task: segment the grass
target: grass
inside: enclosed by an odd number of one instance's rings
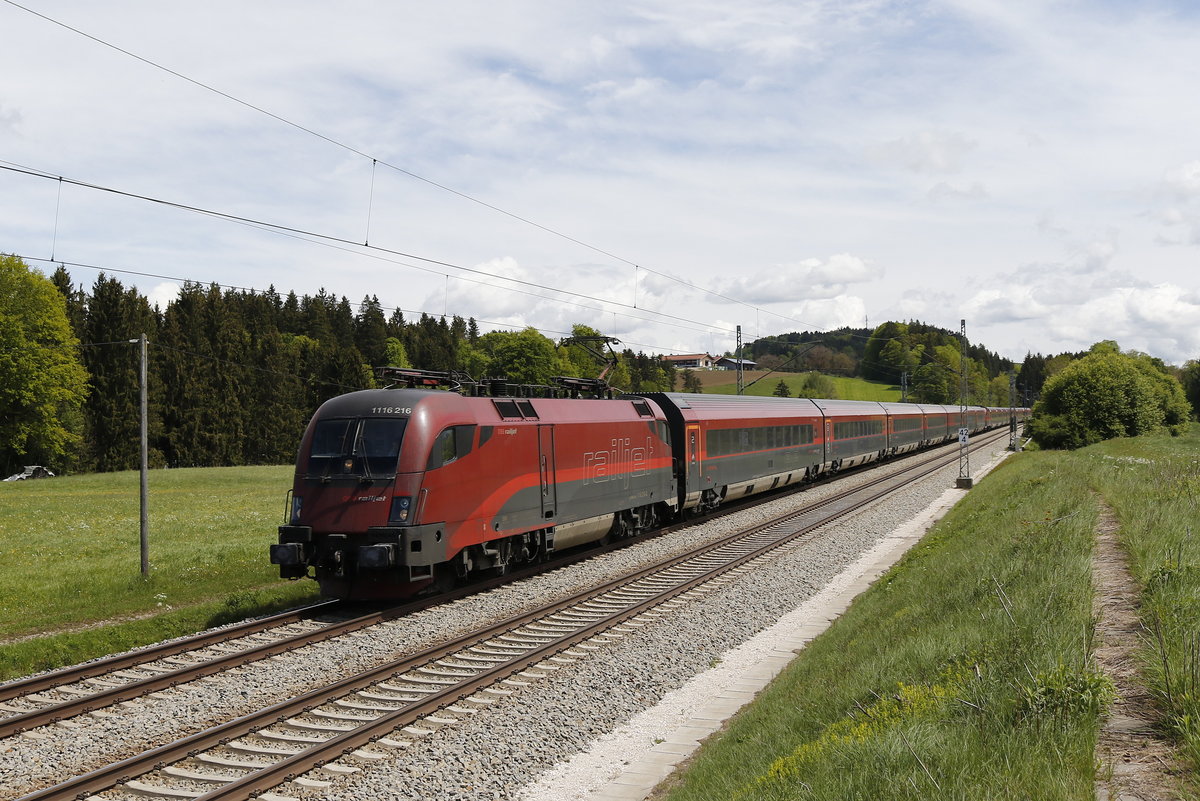
[[[902,392],[898,385],[847,377],[827,376],[835,383],[837,399],[894,402],[899,402]],[[746,395],[771,396],[781,379],[787,384],[793,397],[797,396],[805,379],[805,374],[780,372],[771,374],[746,389]],[[736,374],[726,371],[698,371],[697,376],[703,375],[702,383],[705,394],[736,394]],[[766,374],[761,371],[744,373],[744,383],[748,385],[758,377]]]
[[[1092,664],[1090,557],[1097,506],[1088,481],[1092,455],[1037,452],[1010,459],[990,475],[820,638],[811,643],[756,701],[733,719],[724,734],[706,742],[682,779],[674,780],[666,796],[671,801],[691,799],[1089,799],[1094,799],[1094,752],[1099,711],[1112,699],[1112,685]]]
[[[1113,507],[1119,521],[1122,541],[1130,555],[1130,568],[1141,591],[1141,616],[1148,633],[1143,658],[1143,671],[1162,712],[1166,728],[1178,742],[1183,755],[1194,771],[1200,767],[1200,433],[1194,425],[1190,434],[1175,438],[1163,435],[1113,441],[1083,451],[1092,487]]]
[[[267,557],[291,479],[291,466],[163,470],[150,473],[150,576],[140,576],[138,474],[133,472],[86,475],[0,485],[0,557],[5,576],[0,585],[0,641],[0,680],[191,632],[219,623],[314,600],[315,582],[282,582]]]

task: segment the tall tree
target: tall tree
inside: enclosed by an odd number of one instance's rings
[[[278,331],[268,333],[256,343],[254,365],[258,368],[251,378],[248,400],[254,412],[247,417],[243,447],[243,460],[250,464],[280,464],[293,460],[309,414],[304,404],[304,394],[300,379],[295,373],[295,361],[294,354]]]
[[[863,353],[861,371],[864,378],[885,381],[896,381],[904,368],[885,360],[882,356],[885,348],[892,342],[908,334],[907,324],[888,321],[878,326],[867,341]],[[889,354],[895,356],[901,355],[908,349],[903,345],[897,354],[897,349],[894,345]]]
[[[14,256],[0,256],[0,473],[9,474],[26,462],[44,464],[61,470],[69,464],[79,444],[82,425],[81,406],[86,393],[87,375],[78,357],[78,344],[67,317],[66,301],[55,284]]]
[[[290,291],[280,307],[278,321],[278,326],[281,334],[288,335],[299,335],[305,333],[304,316],[300,306],[300,302],[294,291]]]
[[[388,331],[387,321],[377,296],[364,297],[354,321],[354,342],[361,354],[372,367],[385,366]]]
[[[531,327],[518,332],[491,332],[480,337],[480,344],[483,350],[489,354],[488,371],[491,376],[504,377],[515,383],[538,385],[549,383],[553,376],[561,375],[563,366],[553,342]]]
[[[145,333],[153,343],[157,340],[158,318],[148,301],[133,288],[126,289],[120,282],[101,273],[94,284],[88,301],[85,329],[84,363],[92,377],[92,390],[85,405],[87,428],[86,459],[91,468],[100,471],[132,469],[139,464],[140,395],[139,352],[131,343]],[[156,404],[152,402],[151,437],[158,431],[160,423]]]
[[[66,304],[66,313],[73,334],[78,338],[82,336],[86,319],[86,294],[81,287],[75,286],[69,273],[64,266],[60,265],[52,275],[51,281],[64,297]]]
[[[1185,391],[1185,395],[1192,408],[1192,416],[1200,418],[1200,360],[1189,360],[1182,369],[1180,379]]]
[[[208,466],[241,464],[249,406],[247,395],[251,383],[247,332],[237,308],[237,294],[231,291],[223,293],[215,283],[207,291],[204,305],[202,355],[206,356],[202,367],[208,390],[196,400],[203,417],[203,464]]]
[[[208,380],[207,362],[211,349],[205,338],[206,293],[198,283],[185,283],[176,298],[165,311],[160,341],[163,354],[160,374],[165,393],[163,408],[164,431],[162,447],[167,465],[173,467],[188,467],[206,464],[203,444],[207,422],[202,407],[202,399],[211,389]]]

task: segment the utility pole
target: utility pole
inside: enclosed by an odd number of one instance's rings
[[[909,373],[906,371],[901,373],[901,390],[902,392],[901,403],[907,403],[908,387],[908,379]]]
[[[139,338],[128,342],[140,344],[140,570],[143,577],[148,577],[149,571],[148,518],[148,422],[147,357],[148,341],[144,332]]]
[[[735,355],[737,374],[737,394],[742,395],[744,391],[743,363],[741,355],[742,343],[742,330],[740,324],[736,328],[736,346]]]
[[[1016,411],[1016,403],[1017,393],[1015,372],[1010,371],[1009,379],[1010,435],[1009,451],[1021,451],[1020,438],[1017,430]]]
[[[956,483],[956,487],[969,490],[973,485],[973,480],[970,469],[969,450],[969,428],[966,417],[967,401],[969,391],[966,328],[965,318],[960,322],[960,384],[959,473]]]

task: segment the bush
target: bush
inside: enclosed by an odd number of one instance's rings
[[[1042,448],[1078,448],[1116,437],[1135,436],[1166,428],[1173,434],[1182,433],[1188,426],[1188,405],[1179,381],[1165,371],[1160,362],[1143,354],[1121,354],[1112,343],[1099,343],[1090,354],[1070,364],[1046,382],[1041,399],[1034,407],[1028,430]]]

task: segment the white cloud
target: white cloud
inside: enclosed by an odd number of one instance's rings
[[[1200,160],[1195,160],[1179,166],[1167,172],[1164,178],[1164,184],[1171,193],[1182,199],[1191,199],[1200,196]]]
[[[1062,309],[1055,309],[1049,317],[1049,330],[1065,343],[1081,348],[1103,339],[1115,339],[1123,348],[1144,350],[1179,363],[1200,353],[1200,299],[1175,285],[1164,284],[1151,287],[1122,287],[1091,299],[1088,303]]]
[[[830,298],[808,300],[793,308],[791,317],[803,321],[814,330],[827,330],[846,326],[861,327],[867,318],[867,307],[862,297],[849,295],[840,295]]]
[[[1200,160],[1193,160],[1169,170],[1163,175],[1158,194],[1165,204],[1149,215],[1171,232],[1156,234],[1156,243],[1167,246],[1190,245],[1200,245],[1200,198]]]
[[[174,301],[177,297],[180,289],[180,285],[173,282],[165,282],[153,286],[146,294],[151,306],[156,306],[161,310],[165,310],[170,302]]]
[[[965,316],[973,326],[1036,320],[1045,315],[1047,309],[1035,296],[1030,287],[1009,286],[985,289],[975,293],[964,305]]]
[[[928,197],[934,201],[973,200],[984,199],[988,197],[988,193],[980,182],[976,181],[961,187],[943,181],[936,184],[929,190]]]
[[[956,173],[961,170],[966,155],[978,147],[978,143],[962,133],[943,131],[921,131],[900,139],[889,141],[875,146],[872,151],[876,158],[895,167],[900,167],[917,173],[939,175]]]
[[[836,254],[825,261],[814,258],[805,259],[797,263],[780,265],[752,276],[734,279],[722,293],[751,303],[764,304],[813,299],[830,299],[843,295],[849,286],[877,280],[884,274],[883,268],[873,263],[847,253]]]
[[[0,132],[9,132],[16,134],[22,118],[19,109],[6,108],[3,104],[0,104]]]

